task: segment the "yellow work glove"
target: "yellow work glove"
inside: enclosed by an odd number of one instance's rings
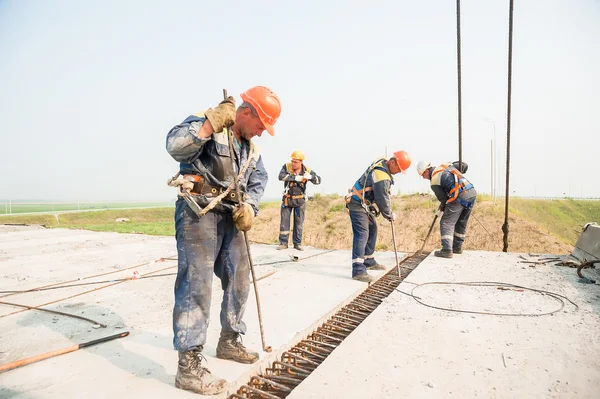
[[[254,216],[254,210],[250,204],[244,202],[240,205],[235,208],[233,212],[233,218],[234,224],[238,230],[243,231],[247,231],[251,229]]]
[[[235,99],[233,96],[229,96],[229,97],[221,102],[217,107],[208,109],[205,113],[206,118],[210,121],[214,132],[220,132],[234,124],[236,112],[235,105]]]

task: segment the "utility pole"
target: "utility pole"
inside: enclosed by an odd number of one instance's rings
[[[492,184],[492,196],[495,204],[496,200],[496,142],[496,126],[494,121],[488,118],[485,118],[484,121],[493,124],[493,142],[492,157],[491,155],[492,161],[492,170],[491,174]]]

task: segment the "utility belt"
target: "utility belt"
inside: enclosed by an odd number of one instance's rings
[[[186,174],[182,176],[184,179],[193,183],[193,187],[190,191],[190,195],[201,195],[205,196],[209,198],[216,197],[223,193],[226,189],[222,187],[213,186],[205,182],[205,177],[197,175]],[[223,201],[229,201],[235,203],[239,203],[235,190],[231,190],[223,199]],[[241,194],[244,196],[244,193]]]

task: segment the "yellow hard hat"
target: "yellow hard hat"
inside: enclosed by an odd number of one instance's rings
[[[300,150],[296,150],[291,154],[291,158],[293,159],[297,159],[303,161],[305,158],[304,152]]]

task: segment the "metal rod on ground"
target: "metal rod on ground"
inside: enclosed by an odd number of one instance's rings
[[[271,352],[272,348],[266,345],[263,325],[261,308],[256,276],[255,275],[254,267],[247,232],[244,231],[243,234],[249,262],[252,279],[257,305],[257,309],[263,350],[266,352]],[[235,153],[233,147],[233,141],[234,137],[231,129],[227,128],[229,147],[232,169],[233,169],[234,185],[236,196],[240,207],[242,204],[242,198],[239,186],[238,178],[235,166]],[[227,99],[227,93],[226,89],[223,89],[223,94],[224,100]],[[240,162],[241,164],[241,157]]]
[[[396,265],[398,273],[398,276],[401,277],[400,265],[399,263],[397,249],[396,241],[395,230],[393,221],[394,220],[390,221],[392,233],[392,237],[394,250],[395,256]]]
[[[35,310],[61,315],[86,321],[94,325],[98,325],[103,328],[107,328],[107,325],[96,321],[92,319],[86,318],[81,316],[63,312],[47,309],[40,308],[40,307],[25,305],[9,302],[0,301],[0,304],[4,305],[24,308],[30,310]]]
[[[0,373],[7,371],[33,363],[64,354],[76,351],[82,348],[88,347],[97,344],[128,336],[130,332],[124,332],[118,334],[86,342],[81,344],[77,344],[69,347],[53,351],[8,363],[6,364],[0,365]]]
[[[422,252],[433,229],[435,224],[438,217],[438,215],[436,214],[431,225],[427,234],[419,251],[420,252]]]

